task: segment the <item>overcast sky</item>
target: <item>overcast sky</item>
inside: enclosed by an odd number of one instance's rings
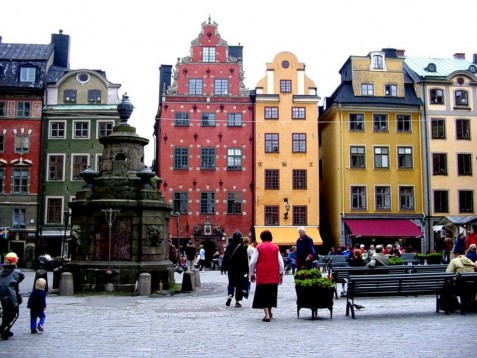
[[[191,42],[200,34],[202,24],[209,17],[218,24],[219,33],[229,45],[244,45],[243,58],[246,88],[252,89],[265,74],[266,62],[272,62],[275,55],[283,50],[293,52],[300,62],[306,63],[306,73],[316,84],[320,98],[329,97],[340,82],[338,71],[350,55],[366,55],[370,52],[387,47],[404,49],[407,56],[432,57],[451,57],[454,53],[463,52],[470,61],[473,53],[477,53],[476,28],[473,15],[477,9],[476,0],[447,1],[421,0],[416,1],[364,0],[342,0],[324,1],[302,0],[287,1],[279,0],[238,1],[218,0],[183,0],[179,2],[147,0],[126,1],[122,0],[45,0],[24,0],[20,2],[4,2],[1,9],[0,34],[4,43],[27,43],[48,44],[52,35],[60,29],[71,37],[70,69],[100,69],[105,71],[109,81],[121,84],[120,97],[126,91],[135,107],[129,123],[137,128],[138,134],[149,139],[150,143],[145,150],[145,164],[150,165],[153,158],[152,134],[159,94],[159,67],[163,64],[175,65],[177,58],[188,56]]]

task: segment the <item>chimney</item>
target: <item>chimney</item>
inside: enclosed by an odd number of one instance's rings
[[[159,84],[159,104],[162,104],[162,96],[166,93],[163,93],[171,84],[172,69],[172,65],[161,65],[159,69],[160,73]]]
[[[396,56],[399,57],[405,57],[405,50],[403,49],[396,49]]]
[[[397,58],[396,49],[392,48],[384,48],[383,47],[382,52],[384,52],[386,57],[389,58]]]
[[[63,35],[63,30],[59,29],[59,34],[51,34],[51,42],[54,46],[54,65],[68,69],[69,69],[70,63],[69,59],[70,53],[70,35]]]
[[[465,61],[465,53],[455,53],[454,55],[454,59],[464,59]]]

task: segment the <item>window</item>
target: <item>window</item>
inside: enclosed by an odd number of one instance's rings
[[[279,224],[279,220],[278,216],[279,208],[278,206],[265,206],[264,211],[265,219],[264,221],[266,226],[278,226]]]
[[[69,90],[64,90],[63,95],[63,102],[66,103],[77,103],[77,91],[75,90],[67,89]]]
[[[240,113],[229,113],[227,117],[227,126],[232,127],[241,127],[242,125],[242,114]]]
[[[385,114],[374,114],[373,117],[373,128],[375,132],[387,132],[388,130],[388,116]]]
[[[442,190],[436,190],[433,192],[434,202],[434,212],[437,213],[447,213],[448,211],[448,191]]]
[[[278,153],[279,151],[279,134],[275,133],[265,133],[265,152],[268,153]]]
[[[6,115],[6,102],[2,101],[0,101],[0,117],[5,117]]]
[[[189,79],[189,95],[202,95],[202,91],[203,85],[202,79]]]
[[[307,188],[307,170],[299,169],[294,169],[292,172],[292,176],[293,184],[292,182],[293,188],[293,189],[300,190],[306,190]]]
[[[373,84],[365,83],[363,84],[361,84],[361,95],[366,96],[373,96],[374,94],[374,86]]]
[[[292,91],[292,81],[290,80],[280,80],[280,92],[283,93],[291,93]]]
[[[97,89],[91,89],[93,90],[88,90],[88,95],[87,93],[89,103],[101,103],[101,91]]]
[[[391,204],[390,187],[388,186],[376,186],[375,189],[375,200],[376,210],[390,210],[391,208]]]
[[[397,95],[397,85],[393,84],[389,84],[385,85],[385,96],[389,96],[396,97]]]
[[[240,192],[228,192],[227,195],[227,214],[242,214],[242,193]]]
[[[414,188],[409,186],[401,186],[403,187],[399,187],[399,195],[400,209],[403,210],[414,210]]]
[[[275,169],[266,169],[265,172],[265,189],[270,190],[274,190],[279,189],[279,170]]]
[[[382,55],[373,55],[372,58],[372,63],[373,69],[377,69],[382,70],[384,67],[384,59]]]
[[[173,210],[174,212],[178,212],[181,214],[188,214],[188,193],[186,192],[174,192],[173,195]]]
[[[200,214],[215,214],[215,193],[213,192],[201,192],[200,199]]]
[[[89,122],[83,121],[75,121],[74,124],[74,131],[73,138],[78,139],[88,139],[89,137]]]
[[[445,153],[433,153],[432,156],[433,166],[432,171],[433,169],[433,175],[447,175],[447,154]]]
[[[349,117],[349,130],[352,131],[363,131],[364,129],[364,115],[362,114],[350,114]]]
[[[35,82],[36,78],[36,68],[32,67],[21,67],[20,70],[20,82]]]
[[[443,119],[433,119],[431,120],[432,134],[432,139],[446,139],[446,129],[445,120]]]
[[[47,177],[49,181],[60,181],[64,180],[64,155],[59,155],[49,154],[48,157],[48,170]]]
[[[470,154],[464,154],[460,153],[462,154],[457,154],[458,170],[458,175],[461,176],[472,176],[472,155]]]
[[[430,103],[433,104],[444,104],[444,97],[443,90],[439,89],[430,89]]]
[[[397,131],[400,132],[411,132],[411,117],[408,115],[397,115]]]
[[[469,190],[460,190],[458,191],[459,197],[459,212],[462,213],[470,213],[474,212],[473,205],[473,191]]]
[[[463,90],[458,90],[456,91],[455,92],[455,105],[459,106],[460,105],[468,105],[468,95],[467,91]]]
[[[278,107],[265,107],[264,110],[264,115],[265,119],[278,119],[279,117],[279,111]]]
[[[467,119],[459,119],[457,120],[456,121],[456,138],[459,139],[470,139],[470,121]]]
[[[202,113],[201,120],[201,126],[206,127],[215,127],[216,125],[216,117],[215,113]]]
[[[96,170],[99,174],[102,170],[102,154],[98,154],[100,153],[96,154]]]
[[[5,135],[1,133],[0,134],[0,153],[3,153],[5,148]]]
[[[108,121],[109,122],[103,121],[98,121],[98,138],[108,136],[113,132],[114,122]]]
[[[215,62],[216,60],[216,51],[215,47],[203,47],[202,56],[202,61],[205,62]]]
[[[80,178],[80,173],[87,169],[88,165],[88,155],[72,155],[72,180],[82,180],[81,176]]]
[[[14,169],[13,172],[12,193],[19,194],[27,194],[29,189],[29,169]]]
[[[31,113],[31,103],[29,102],[17,102],[17,116],[20,117],[30,117]]]
[[[176,112],[174,115],[174,126],[181,127],[187,127],[190,125],[189,118],[189,114],[184,112]]]
[[[292,213],[293,223],[292,225],[299,226],[306,226],[307,224],[307,206],[295,205],[294,205],[292,209]]]
[[[175,148],[174,149],[174,169],[184,169],[188,170],[189,168],[189,152],[188,148],[181,147],[177,147]]]
[[[227,170],[241,170],[242,168],[242,150],[239,148],[230,148],[228,149],[227,150]]]
[[[375,168],[389,168],[389,148],[387,147],[374,147],[374,164]]]
[[[401,169],[406,168],[408,169],[413,167],[412,148],[410,147],[398,147],[398,168]]]
[[[62,199],[60,198],[47,198],[47,217],[46,219],[47,223],[61,223],[62,215]]]
[[[306,153],[307,149],[307,146],[306,133],[293,133],[292,136],[292,152],[295,153]]]
[[[229,81],[226,79],[215,79],[214,82],[214,94],[217,95],[227,95],[228,93]]]
[[[201,148],[201,169],[215,169],[215,148]]]
[[[0,169],[0,193],[4,193],[5,176],[5,171],[4,169]]]
[[[13,210],[12,227],[17,229],[22,228],[26,228],[26,219],[25,221],[26,215],[26,209],[18,208],[14,208]]]
[[[64,139],[65,137],[65,122],[50,122],[49,135],[50,138],[59,139]]]
[[[351,209],[354,210],[365,210],[367,206],[366,201],[366,187],[362,186],[354,186],[352,187],[351,188]]]
[[[15,144],[15,148],[14,152],[17,153],[28,153],[29,149],[29,140],[30,138],[28,134],[22,133],[16,133],[14,139]]]
[[[350,149],[350,167],[353,168],[365,168],[365,147],[363,146],[351,146]]]
[[[305,119],[306,117],[306,109],[303,107],[292,107],[292,119]]]

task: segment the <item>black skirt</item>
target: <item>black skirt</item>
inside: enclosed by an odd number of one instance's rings
[[[256,285],[253,303],[252,308],[262,309],[264,308],[277,307],[278,284],[260,284]]]

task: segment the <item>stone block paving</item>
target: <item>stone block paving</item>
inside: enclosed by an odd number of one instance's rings
[[[286,357],[439,357],[470,355],[475,351],[477,314],[461,315],[457,312],[446,316],[443,312],[436,314],[434,296],[399,298],[369,298],[356,300],[364,309],[357,311],[355,320],[345,316],[345,298],[335,300],[332,320],[327,309],[318,311],[318,319],[312,320],[310,309],[302,309],[297,319],[296,300],[292,275],[285,275],[283,285],[279,287],[278,304],[271,322],[262,322],[263,310],[251,309],[254,291],[253,283],[249,299],[243,301],[243,308],[225,307],[227,278],[218,271],[206,271],[201,274],[202,287],[191,293],[181,293],[170,296],[163,294],[148,296],[89,295],[59,296],[54,293],[48,293],[45,332],[30,335],[29,324],[29,311],[26,307],[26,301],[33,284],[34,271],[24,271],[27,277],[21,285],[21,291],[25,299],[20,309],[20,317],[13,328],[14,336],[6,341],[0,341],[0,357],[172,357]],[[48,280],[51,289],[53,279],[49,275]],[[176,274],[176,279],[181,282],[181,275]]]

